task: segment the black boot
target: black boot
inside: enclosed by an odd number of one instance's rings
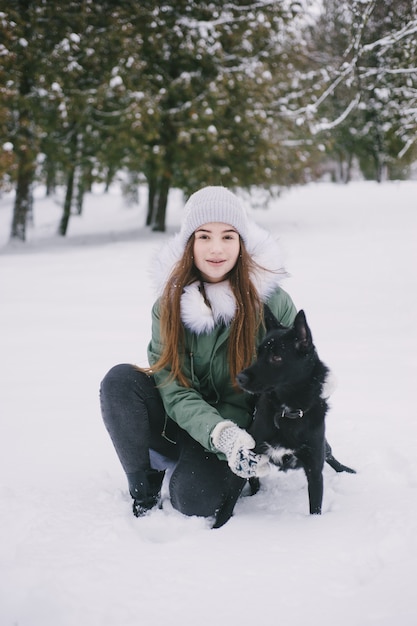
[[[129,492],[133,499],[133,512],[136,517],[142,516],[158,504],[161,487],[165,472],[151,469],[147,470],[142,470],[127,475],[129,486]]]

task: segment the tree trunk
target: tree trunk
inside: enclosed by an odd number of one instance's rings
[[[158,232],[165,232],[165,226],[166,212],[168,197],[171,181],[171,176],[168,174],[166,174],[161,178],[159,191],[158,202],[156,212],[155,220],[152,227],[152,230]]]
[[[47,157],[45,166],[46,178],[46,196],[48,197],[54,193],[56,184],[56,172],[55,165],[51,158]]]
[[[83,179],[80,179],[80,180],[77,187],[76,204],[76,209],[77,215],[81,216],[82,214],[83,208],[84,192],[85,192]]]
[[[115,173],[115,168],[112,166],[108,166],[105,179],[105,193],[107,193],[113,180]]]
[[[69,172],[68,176],[66,194],[64,205],[64,209],[62,217],[59,225],[58,232],[61,236],[65,236],[67,232],[71,211],[74,183],[75,166],[72,166]]]
[[[20,80],[19,87],[19,98],[17,108],[17,114],[18,120],[15,147],[17,162],[17,177],[15,201],[10,239],[26,240],[26,229],[29,212],[31,208],[31,189],[35,168],[35,155],[31,108],[28,102],[32,88],[35,69],[29,45],[22,53],[16,69],[16,79]],[[25,26],[24,33],[26,39],[30,42],[30,35],[29,2],[21,0],[18,4],[17,9]]]
[[[68,172],[67,185],[63,213],[58,229],[58,234],[65,236],[67,232],[71,211],[74,188],[76,165],[77,143],[78,139],[76,130],[74,130],[69,139],[70,149],[70,164]]]
[[[157,188],[156,179],[154,175],[148,176],[148,206],[146,222],[146,226],[151,226],[154,221],[154,217],[156,209],[156,196]]]
[[[74,176],[74,181],[73,185],[76,190],[75,204],[76,214],[80,216],[82,215],[83,207],[83,202],[85,193],[86,183],[86,174],[82,168],[78,168],[78,176]]]
[[[31,208],[31,186],[33,175],[33,165],[29,150],[22,150],[19,158],[16,191],[15,201],[11,231],[11,239],[17,239],[21,241],[26,241],[26,228],[28,215]]]
[[[344,183],[347,184],[351,181],[351,177],[353,160],[353,155],[354,154],[350,153],[347,155],[346,166],[346,167],[344,179]]]

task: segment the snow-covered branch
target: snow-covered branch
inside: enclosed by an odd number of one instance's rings
[[[327,131],[332,129],[336,127],[342,123],[357,106],[359,104],[361,97],[358,93],[353,100],[349,104],[345,109],[336,119],[331,122],[322,121],[315,125],[313,124],[311,129],[314,135],[322,131]]]

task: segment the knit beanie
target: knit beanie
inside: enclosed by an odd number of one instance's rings
[[[236,195],[223,186],[207,186],[192,194],[184,206],[185,213],[184,217],[179,235],[182,245],[185,247],[190,237],[198,228],[204,224],[212,222],[219,222],[229,224],[239,233],[245,243],[248,235],[248,222],[246,213]]]

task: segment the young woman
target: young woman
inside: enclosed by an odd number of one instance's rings
[[[152,336],[148,349],[149,369],[142,370],[129,364],[117,365],[108,372],[101,384],[101,404],[103,419],[127,477],[135,516],[144,515],[157,504],[165,471],[169,468],[169,496],[174,508],[187,515],[214,517],[214,526],[219,526],[229,517],[247,478],[264,475],[270,470],[266,457],[253,453],[254,441],[247,431],[252,419],[252,398],[238,388],[235,381],[237,373],[251,362],[263,333],[263,305],[267,304],[282,325],[291,326],[296,314],[295,305],[280,284],[286,273],[281,263],[278,245],[269,233],[249,220],[237,197],[224,187],[212,186],[198,190],[187,201],[181,230],[165,247],[153,268],[160,283],[160,296],[152,308]]]

